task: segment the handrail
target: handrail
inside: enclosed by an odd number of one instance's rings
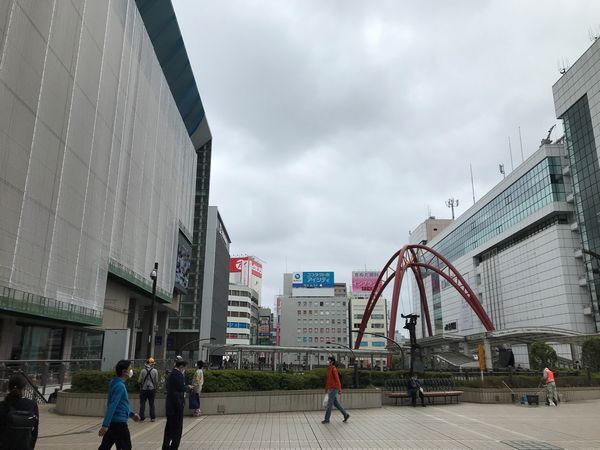
[[[31,393],[32,398],[35,402],[39,404],[43,404],[47,403],[47,401],[44,396],[40,393],[37,387],[23,371],[19,371],[18,373],[20,373],[26,380],[28,385],[26,389],[28,393]]]

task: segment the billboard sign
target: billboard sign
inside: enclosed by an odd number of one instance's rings
[[[263,269],[262,264],[249,255],[244,257],[238,257],[230,258],[230,282],[241,284],[249,287],[255,290],[260,298],[262,285],[262,273]]]
[[[178,244],[175,274],[175,287],[180,291],[186,294],[189,282],[189,274],[191,261],[192,245],[184,236],[181,232],[179,232],[178,239]]]
[[[334,272],[294,272],[292,275],[292,288],[334,288]]]
[[[371,271],[352,271],[352,293],[371,293],[375,289],[379,272]],[[383,284],[380,282],[379,287]]]

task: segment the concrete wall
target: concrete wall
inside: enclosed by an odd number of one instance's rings
[[[319,390],[281,391],[250,392],[206,393],[201,395],[201,409],[206,415],[305,411],[323,410],[322,404],[324,392]],[[101,394],[59,392],[56,408],[56,412],[60,414],[95,417],[102,417],[105,411],[107,395]],[[340,400],[346,409],[380,408],[382,404],[381,390],[377,389],[344,390]],[[165,406],[164,394],[156,399],[156,408],[157,416],[164,416]],[[129,394],[132,411],[139,411],[139,394]],[[191,411],[186,408],[185,413],[191,416]]]

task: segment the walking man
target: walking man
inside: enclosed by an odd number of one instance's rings
[[[130,361],[126,360],[122,360],[117,363],[115,369],[116,375],[111,382],[107,402],[107,407],[102,426],[97,434],[103,438],[99,450],[109,450],[115,443],[118,450],[132,450],[130,434],[127,423],[130,416],[136,422],[140,420],[139,415],[131,411],[125,382],[133,376],[133,372]]]
[[[553,372],[546,367],[543,372],[543,380],[545,383],[547,398],[545,403],[549,406],[558,406],[558,395],[556,390],[556,386]]]
[[[164,431],[162,450],[178,450],[182,433],[184,409],[185,404],[184,393],[191,390],[192,386],[186,386],[184,376],[187,363],[181,356],[177,356],[174,369],[170,373],[166,382],[166,389],[167,393],[166,400],[166,414],[167,420]]]
[[[331,411],[333,406],[334,406],[342,413],[344,417],[343,421],[346,422],[350,416],[344,409],[337,397],[341,394],[341,384],[338,372],[336,366],[336,362],[334,356],[329,356],[328,360],[329,366],[327,372],[327,379],[325,389],[328,396],[327,406],[324,420],[321,423],[326,424],[330,422]]]
[[[144,368],[140,373],[138,380],[140,384],[140,410],[139,414],[141,422],[145,420],[145,407],[146,399],[148,402],[151,422],[155,422],[155,396],[159,381],[158,371],[154,368],[155,362],[154,357],[149,357]]]

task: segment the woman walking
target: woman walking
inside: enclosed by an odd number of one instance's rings
[[[203,370],[203,361],[199,360],[196,364],[196,370],[194,374],[193,381],[193,389],[189,399],[189,405],[190,409],[194,410],[194,416],[198,418],[201,414],[200,403],[200,396],[202,389],[204,381]]]

